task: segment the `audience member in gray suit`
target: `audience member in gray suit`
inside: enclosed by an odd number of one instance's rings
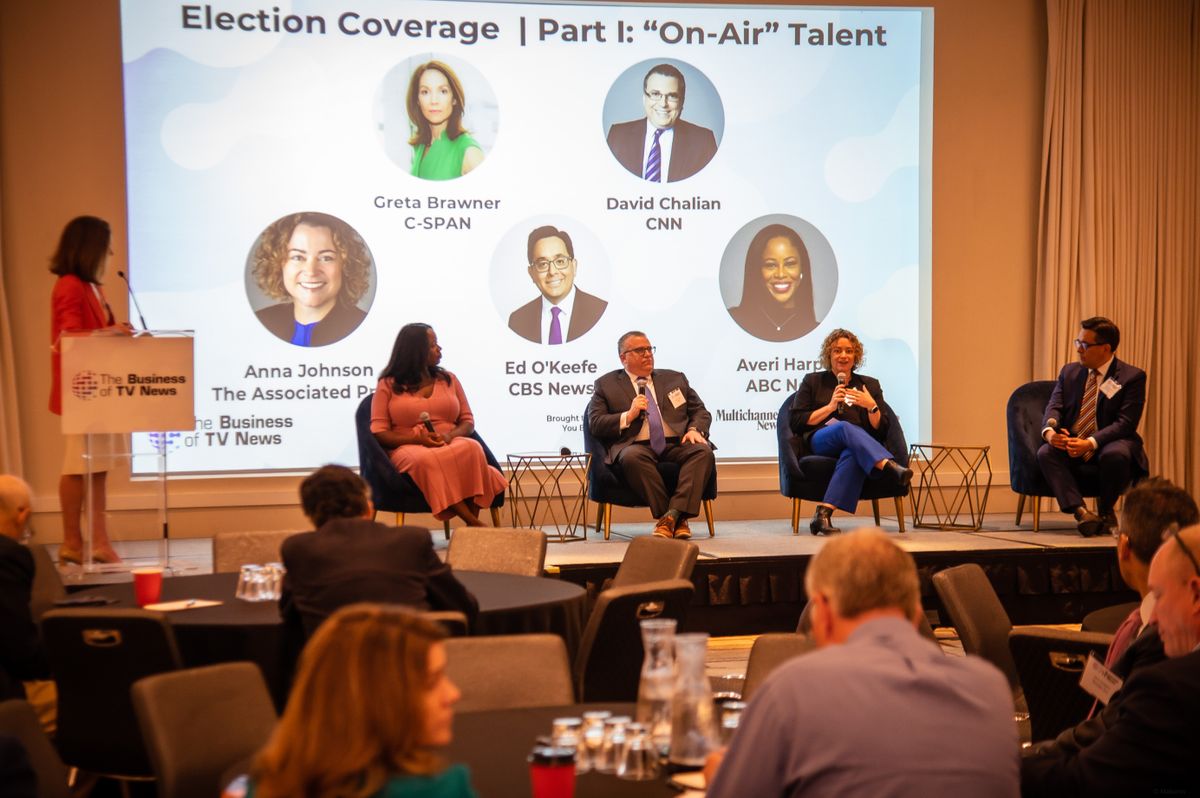
[[[1018,794],[1018,739],[1010,690],[1001,671],[978,657],[948,657],[917,632],[915,622],[920,606],[918,577],[913,559],[879,530],[862,530],[828,541],[813,559],[806,572],[806,590],[813,605],[813,634],[820,650],[789,661],[772,673],[750,702],[726,754],[710,756],[708,798],[798,796],[886,796],[893,797],[960,796],[1010,798]]]

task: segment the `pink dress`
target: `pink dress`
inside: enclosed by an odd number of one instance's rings
[[[408,474],[418,486],[436,517],[442,520],[455,516],[450,505],[470,498],[479,507],[488,507],[496,495],[506,490],[507,482],[500,472],[488,464],[482,446],[472,438],[456,437],[445,447],[427,447],[417,444],[401,445],[388,453],[398,471]],[[379,380],[372,402],[371,431],[375,433],[396,430],[407,434],[421,426],[420,413],[427,412],[437,433],[446,433],[463,421],[473,421],[473,416],[460,383],[454,375],[447,372],[451,381],[449,385],[440,379],[435,380],[432,394],[426,398],[417,393],[396,393],[390,379]]]

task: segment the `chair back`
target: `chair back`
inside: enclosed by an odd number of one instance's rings
[[[1014,390],[1008,399],[1006,411],[1010,485],[1013,491],[1024,495],[1039,496],[1053,494],[1042,474],[1037,459],[1037,452],[1043,442],[1041,434],[1043,416],[1056,382],[1048,380],[1027,382]]]
[[[41,798],[68,798],[71,794],[68,784],[68,771],[39,722],[36,712],[28,702],[22,699],[11,699],[0,703],[0,734],[14,737],[24,749],[37,781],[37,795]],[[4,785],[0,785],[2,794]]]
[[[276,713],[264,680],[257,666],[248,662],[235,662],[177,671],[142,678],[132,685],[132,700],[155,774],[158,798],[210,798],[221,793],[223,773],[232,766],[252,756],[266,743],[276,723]]]
[[[611,588],[622,587],[672,579],[691,579],[700,548],[690,541],[641,536],[631,539],[615,576],[610,584]]]
[[[43,639],[58,691],[57,746],[67,764],[93,772],[130,777],[149,777],[152,772],[130,698],[130,685],[146,676],[178,669],[183,666],[172,630],[165,614],[133,609],[56,609],[48,611],[42,618]]]
[[[419,613],[425,618],[441,625],[450,637],[466,637],[469,632],[469,622],[465,613],[453,610],[432,610]]]
[[[544,569],[547,541],[543,531],[529,528],[464,527],[455,530],[448,544],[447,562],[453,569],[533,576],[542,576]]]
[[[47,548],[43,544],[31,543],[28,547],[34,561],[35,569],[31,590],[30,611],[33,622],[38,622],[43,614],[54,606],[55,602],[66,597],[67,593],[59,571]]]
[[[1085,719],[1094,703],[1094,698],[1078,686],[1089,652],[1103,662],[1113,638],[1110,634],[1041,628],[1024,628],[1010,632],[1008,643],[1019,675],[1030,717],[1031,741],[1048,740]]]
[[[986,574],[978,564],[970,563],[945,569],[934,574],[932,580],[935,589],[958,634],[966,653],[980,656],[998,667],[1006,676],[1014,692],[1020,688],[1020,680],[1008,643],[1009,634],[1012,630],[1012,624]]]
[[[261,530],[257,531],[239,531],[217,532],[212,539],[213,563],[213,573],[238,572],[243,564],[262,564],[272,562],[281,562],[281,547],[287,538],[297,534],[297,531],[285,530]]]
[[[802,635],[810,635],[812,624],[812,603],[810,599],[803,608],[797,624],[796,633]],[[926,614],[922,611],[917,620],[917,629],[921,636],[934,643],[939,643]]]
[[[553,634],[522,634],[456,638],[446,640],[447,673],[463,694],[455,707],[457,712],[468,712],[519,708],[569,705],[574,703],[574,691],[566,647],[562,638]]]
[[[750,651],[742,694],[742,701],[749,701],[771,672],[788,660],[816,649],[815,642],[807,635],[788,633],[766,633],[757,637]]]
[[[575,680],[579,699],[584,702],[636,700],[643,657],[640,621],[651,618],[674,618],[682,628],[693,593],[692,582],[681,579],[672,579],[625,587],[611,588],[600,593],[583,634],[575,665]]]

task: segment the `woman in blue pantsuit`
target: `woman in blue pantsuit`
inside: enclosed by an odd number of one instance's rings
[[[891,469],[902,484],[910,483],[913,472],[894,461],[891,454],[884,446],[892,414],[886,408],[881,387],[877,379],[856,373],[863,360],[863,346],[855,334],[841,328],[831,331],[823,342],[820,361],[825,370],[806,375],[792,402],[789,418],[790,429],[802,440],[800,456],[815,455],[837,458],[834,474],[810,524],[812,534],[832,534],[840,531],[830,522],[834,508],[854,513],[865,479],[883,474],[885,469]]]

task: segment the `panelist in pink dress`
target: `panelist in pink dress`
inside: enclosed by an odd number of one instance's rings
[[[488,464],[482,446],[470,436],[474,429],[473,416],[461,385],[455,376],[439,366],[442,354],[434,330],[427,324],[413,323],[404,326],[399,332],[389,361],[378,384],[372,403],[371,431],[388,453],[397,470],[410,476],[420,489],[436,518],[444,520],[457,516],[470,526],[481,526],[479,508],[490,506],[495,496],[505,490],[507,482],[500,472]],[[422,413],[428,414],[429,430],[422,419]]]

